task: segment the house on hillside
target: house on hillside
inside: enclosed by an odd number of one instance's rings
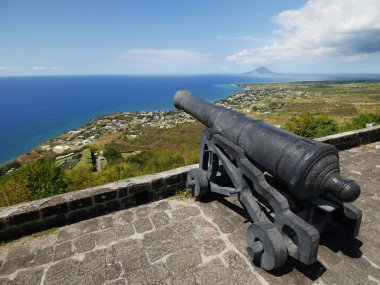
[[[65,145],[56,145],[58,146],[54,146],[53,151],[57,153],[62,153],[66,151],[70,150],[70,147],[69,147]]]
[[[44,145],[43,147],[42,145],[42,150],[46,151],[50,151],[51,150],[51,146],[49,145]]]

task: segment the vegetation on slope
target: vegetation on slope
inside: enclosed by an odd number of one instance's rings
[[[198,162],[199,140],[201,125],[195,123],[194,125],[184,126],[159,132],[145,134],[149,145],[139,154],[126,158],[122,157],[121,152],[125,151],[125,147],[116,143],[112,143],[106,146],[104,154],[109,162],[102,172],[94,172],[92,166],[88,164],[79,164],[72,169],[64,170],[57,166],[52,158],[37,161],[1,177],[0,182],[0,206],[8,206],[14,204],[46,197],[66,192],[77,190],[127,178],[166,170]],[[333,134],[343,130],[362,128],[366,123],[373,122],[380,124],[380,109],[376,112],[361,114],[355,117],[349,122],[340,126],[333,120],[326,115],[314,116],[309,113],[303,113],[299,116],[290,118],[286,124],[286,129],[300,135],[312,138]],[[143,147],[147,141],[136,141],[135,146]],[[186,127],[194,132],[187,132]]]

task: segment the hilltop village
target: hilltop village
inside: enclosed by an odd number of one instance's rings
[[[116,113],[97,118],[85,125],[77,129],[70,131],[51,140],[47,143],[40,146],[38,149],[46,154],[56,154],[56,160],[58,165],[64,168],[73,168],[78,163],[82,165],[84,161],[94,164],[94,169],[101,171],[101,165],[106,163],[106,158],[102,156],[102,152],[90,152],[87,146],[96,144],[101,146],[104,139],[115,134],[122,134],[126,143],[133,140],[139,139],[145,128],[151,128],[168,129],[183,124],[190,124],[196,121],[192,116],[182,111],[176,110],[170,111],[130,112]],[[305,91],[294,91],[287,87],[261,88],[255,88],[250,85],[239,85],[239,87],[246,88],[246,90],[235,94],[225,99],[220,100],[214,103],[222,106],[239,111],[248,115],[268,114],[275,109],[280,109],[285,106],[286,99],[293,99],[310,97],[312,95]],[[133,152],[124,154],[125,156],[138,154],[139,150]],[[272,102],[274,98],[277,102]]]
[[[189,115],[183,112],[175,110],[176,111],[133,112],[117,113],[101,117],[94,120],[78,129],[70,131],[62,135],[51,140],[48,144],[41,146],[41,149],[47,151],[52,151],[56,153],[62,153],[70,150],[75,151],[87,145],[95,142],[107,135],[114,133],[123,133],[126,140],[133,140],[139,137],[141,129],[147,128],[154,128],[167,129],[176,125],[195,122],[195,119]]]
[[[290,88],[285,85],[284,87],[279,86],[271,88],[262,88],[259,86],[248,84],[237,84],[238,87],[247,89],[243,92],[237,93],[225,99],[217,101],[216,103],[222,106],[236,110],[245,114],[270,114],[274,110],[284,108],[287,100],[291,100],[304,98],[315,97],[316,95],[311,93],[306,90],[295,90]]]
[[[98,171],[102,171],[102,165],[106,164],[106,158],[102,155],[102,151],[98,152],[91,151],[88,147],[94,145],[103,146],[103,140],[116,134],[122,134],[125,142],[132,141],[140,138],[142,131],[146,128],[168,129],[177,125],[194,123],[196,119],[182,111],[174,110],[172,111],[128,112],[116,113],[100,117],[81,127],[63,134],[38,147],[38,152],[44,156],[56,154],[56,165],[66,169],[85,164],[94,166],[94,170]],[[134,151],[129,153],[123,153],[123,157],[139,154],[142,151]]]

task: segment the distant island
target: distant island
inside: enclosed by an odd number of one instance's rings
[[[248,75],[265,76],[278,74],[274,72],[265,67],[262,66],[257,68],[252,71],[244,73],[244,74]]]

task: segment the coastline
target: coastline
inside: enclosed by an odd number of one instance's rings
[[[0,143],[0,164],[4,164],[28,152],[42,143],[71,130],[78,128],[96,118],[117,112],[129,112],[167,110],[173,110],[172,97],[178,89],[187,89],[206,100],[212,101],[227,97],[239,89],[231,85],[231,82],[255,82],[255,78],[238,75],[159,76],[102,76],[69,76],[0,78],[0,132],[2,136]]]
[[[79,151],[84,147],[94,145],[100,149],[106,144],[111,142],[116,138],[127,144],[140,138],[146,128],[167,129],[184,124],[191,124],[196,121],[189,115],[181,111],[175,110],[160,110],[158,111],[118,112],[105,115],[95,118],[88,123],[52,138],[40,144],[28,152],[16,158],[16,160],[21,161],[21,165],[25,165],[32,161],[48,156],[52,156]],[[309,101],[319,95],[308,91],[307,88],[313,88],[310,86],[321,84],[341,84],[358,84],[358,81],[348,82],[340,82],[327,81],[323,82],[297,82],[287,83],[283,82],[277,83],[239,83],[227,84],[242,90],[238,92],[234,92],[225,98],[214,101],[225,107],[234,109],[247,115],[259,119],[272,120],[271,124],[282,125],[283,121],[277,120],[273,114],[279,117],[278,112],[287,105],[295,104],[299,100]],[[315,105],[315,111],[324,111]],[[372,84],[369,82],[363,82],[363,84]],[[222,83],[219,87],[223,87]]]

